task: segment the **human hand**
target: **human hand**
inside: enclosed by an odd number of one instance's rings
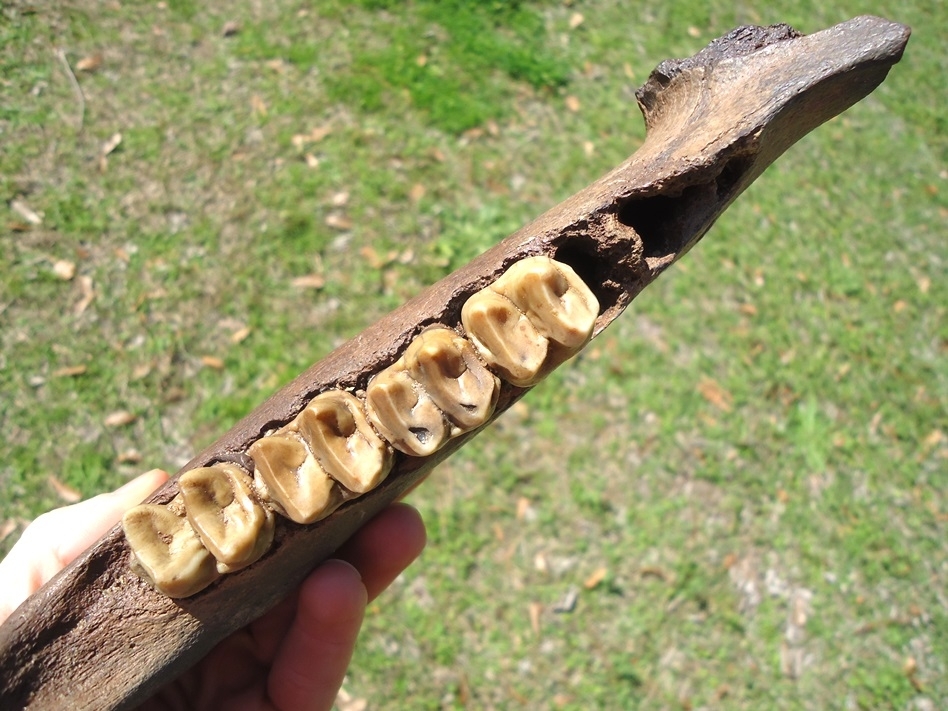
[[[297,591],[265,615],[220,643],[207,657],[144,704],[142,710],[159,711],[174,709],[218,709],[284,711],[331,709],[350,660],[366,606],[419,555],[425,544],[425,528],[417,511],[404,504],[394,504],[370,521],[336,553],[336,559],[324,562],[307,577]],[[41,515],[33,522],[0,565],[0,622],[7,618],[22,601],[112,527],[126,510],[139,503],[167,479],[167,474],[156,470],[140,476],[117,491]]]

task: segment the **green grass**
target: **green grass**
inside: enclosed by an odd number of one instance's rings
[[[737,24],[788,22],[809,33],[866,11],[911,24],[915,31],[903,61],[872,96],[791,148],[721,219],[704,242],[644,293],[623,318],[453,459],[412,496],[429,525],[430,545],[421,559],[371,609],[345,688],[375,708],[807,708],[906,709],[948,705],[948,502],[947,133],[944,112],[948,15],[938,2],[724,3],[331,1],[213,6],[177,1],[125,9],[91,3],[9,3],[0,12],[0,375],[0,521],[16,527],[0,544],[6,551],[28,520],[60,502],[51,477],[88,496],[117,486],[147,467],[177,468],[280,385],[370,322],[625,159],[645,135],[632,93],[661,59],[692,54]],[[787,643],[791,602],[804,596],[810,605],[800,640]],[[82,108],[55,50],[62,49],[84,92]],[[320,289],[293,288],[292,279],[315,273],[326,279]],[[108,427],[104,419],[120,409],[137,415],[128,426]],[[100,170],[100,148],[116,132],[123,140]],[[16,199],[43,217],[35,226],[12,208]],[[573,589],[579,594],[572,613],[551,610]],[[74,279],[56,277],[57,259],[75,263]],[[101,68],[80,72],[79,61],[100,53]],[[80,311],[87,276],[95,297]],[[606,576],[590,590],[583,583],[602,568]]]

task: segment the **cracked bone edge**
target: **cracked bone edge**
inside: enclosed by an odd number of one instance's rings
[[[253,483],[251,477],[235,464],[220,463],[209,467],[203,467],[189,471],[179,477],[179,485],[188,520],[205,546],[216,559],[219,573],[229,573],[251,564],[261,557],[271,545],[274,533],[274,514],[257,501],[253,493]]]
[[[142,504],[125,512],[122,521],[122,527],[132,552],[132,569],[149,582],[160,592],[172,598],[188,597],[207,587],[219,577],[215,558],[205,547],[185,516],[182,506]]]
[[[499,394],[499,380],[478,361],[471,343],[448,328],[434,327],[423,332],[413,340],[402,357],[409,375],[420,384],[453,425],[451,435],[455,436],[471,430],[484,424],[493,413]]]
[[[257,440],[249,447],[248,452],[255,464],[255,480],[257,492],[266,492],[266,497],[277,512],[297,523],[306,524],[312,523],[330,514],[344,500],[336,482],[327,474],[301,440],[293,434],[284,435],[282,430]]]
[[[369,420],[378,431],[395,449],[412,456],[425,457],[437,451],[449,438],[448,425],[443,414],[421,384],[416,381],[406,372],[403,359],[373,376],[366,389],[366,414]]]
[[[600,304],[590,289],[570,266],[545,256],[538,256],[521,260],[510,267],[490,288],[509,299],[523,313],[527,316],[541,335],[573,352],[578,350],[590,339],[598,313]]]
[[[541,371],[547,356],[549,342],[517,307],[514,303],[488,286],[470,297],[463,306],[461,317],[463,326],[468,336],[482,358],[506,380],[514,385],[522,387],[533,385],[541,379]]]
[[[309,446],[318,461],[329,475],[351,491],[359,494],[367,492],[382,482],[392,468],[393,456],[391,447],[374,431],[366,418],[361,401],[350,393],[340,390],[333,390],[317,395],[287,428],[297,431]]]

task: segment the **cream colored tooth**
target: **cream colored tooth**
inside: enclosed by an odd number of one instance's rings
[[[375,375],[369,382],[366,392],[366,415],[381,435],[400,451],[413,456],[427,456],[438,450],[449,437],[448,427],[443,414],[422,386],[405,371],[402,360]]]
[[[493,412],[499,392],[499,381],[478,361],[471,343],[450,329],[437,327],[423,332],[409,345],[402,359],[410,376],[424,387],[426,392],[454,426],[452,435],[457,435],[475,428],[485,423]]]
[[[548,350],[548,341],[522,312],[507,298],[488,287],[472,295],[462,307],[462,323],[468,336],[484,360],[512,384],[523,387],[535,384],[541,378],[541,370],[546,359]]]
[[[540,334],[572,351],[578,350],[590,339],[600,306],[596,297],[570,266],[543,256],[522,259],[507,270],[490,288],[509,299],[522,312],[528,317]]]
[[[217,560],[218,571],[222,573],[232,572],[253,563],[263,555],[271,544],[274,533],[274,517],[272,512],[257,502],[252,493],[252,480],[240,467],[226,462],[185,472],[178,480],[188,520],[204,544]]]
[[[328,474],[352,492],[364,493],[374,488],[385,478],[392,466],[392,450],[375,432],[368,423],[360,400],[346,391],[334,390],[321,394],[313,399],[288,428],[297,430],[310,447],[316,458]]]
[[[179,515],[167,506],[152,504],[142,504],[131,509],[124,514],[122,521],[123,530],[131,548],[133,557],[132,567],[162,593],[173,598],[188,597],[207,587],[219,576],[215,559],[202,543],[199,537],[183,514]]]
[[[342,496],[334,480],[326,473],[306,447],[295,435],[284,435],[279,432],[259,439],[251,445],[247,452],[255,463],[255,471],[275,508],[289,519],[302,524],[308,524],[327,516],[342,502]]]

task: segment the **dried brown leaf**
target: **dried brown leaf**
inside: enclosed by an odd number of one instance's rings
[[[297,288],[321,289],[325,284],[325,278],[320,274],[309,274],[292,279],[291,284]]]
[[[699,392],[711,405],[724,412],[730,412],[733,408],[733,395],[713,379],[706,376],[699,381],[697,388]]]
[[[217,370],[222,370],[226,367],[224,361],[219,357],[208,355],[203,355],[200,360],[204,366]]]
[[[230,339],[231,343],[236,345],[242,342],[250,335],[251,331],[250,327],[245,326],[235,331],[231,334]]]
[[[543,609],[543,605],[537,602],[531,602],[529,605],[528,611],[531,627],[535,635],[539,635],[541,631],[540,622]]]
[[[348,230],[352,229],[354,223],[352,221],[349,217],[340,213],[330,213],[325,219],[325,224],[329,227],[340,230]]]
[[[575,29],[579,27],[579,26],[583,24],[585,18],[582,14],[578,12],[574,12],[570,17],[569,22],[569,29]]]
[[[141,462],[143,458],[142,454],[138,450],[130,449],[119,454],[117,458],[118,463],[125,464],[137,464]]]
[[[310,143],[316,143],[321,141],[332,132],[332,128],[327,126],[313,128],[309,133],[303,134],[295,134],[291,140],[294,146],[299,149]]]
[[[107,415],[104,420],[104,423],[107,427],[114,428],[125,426],[132,423],[137,419],[137,415],[126,410],[118,410]]]
[[[603,565],[595,570],[592,574],[587,577],[583,584],[587,590],[591,590],[597,587],[606,577],[608,573],[608,569]]]
[[[565,100],[566,108],[570,111],[574,113],[578,112],[581,108],[581,104],[578,98],[572,95],[568,95]]]
[[[42,224],[42,216],[37,213],[33,210],[23,201],[19,199],[13,199],[10,204],[11,209],[28,223],[35,226]]]
[[[73,314],[78,317],[85,311],[95,298],[95,292],[93,288],[93,281],[91,276],[85,275],[81,275],[77,281],[81,294],[80,298],[73,307]]]
[[[102,53],[98,52],[84,57],[77,62],[75,66],[77,71],[86,72],[93,72],[99,69],[103,63],[103,57]]]
[[[528,514],[531,507],[531,503],[529,499],[525,497],[520,497],[517,502],[516,516],[517,520],[524,520]]]
[[[352,696],[345,689],[340,688],[336,698],[334,707],[339,711],[366,711],[368,707],[368,703],[366,699]]]
[[[76,272],[76,264],[71,261],[62,259],[54,261],[52,268],[53,273],[56,277],[65,281],[69,281],[72,280]]]
[[[60,368],[52,372],[52,377],[72,377],[82,375],[87,372],[87,366],[83,364],[79,364],[81,365],[67,366]]]
[[[153,368],[153,364],[149,362],[150,363],[142,363],[135,366],[132,371],[132,380],[137,381],[147,377],[151,372]]]
[[[241,24],[237,21],[232,20],[225,23],[222,29],[222,36],[226,38],[231,37],[239,33],[241,29]]]
[[[48,478],[48,482],[60,499],[67,503],[76,503],[82,499],[82,494],[75,489],[60,481],[55,477],[51,475]]]
[[[18,522],[14,519],[7,519],[0,528],[0,542],[6,539],[18,526]]]
[[[426,193],[426,189],[424,185],[420,183],[416,183],[409,189],[409,198],[413,203],[417,203],[424,197]]]
[[[115,151],[122,141],[122,133],[116,132],[107,140],[103,143],[100,152],[104,157]]]
[[[252,113],[257,116],[266,117],[268,114],[268,109],[264,99],[257,94],[253,94],[250,99],[251,109]]]
[[[380,269],[388,263],[372,246],[368,245],[360,249],[360,255],[365,259],[367,264],[373,269]]]

